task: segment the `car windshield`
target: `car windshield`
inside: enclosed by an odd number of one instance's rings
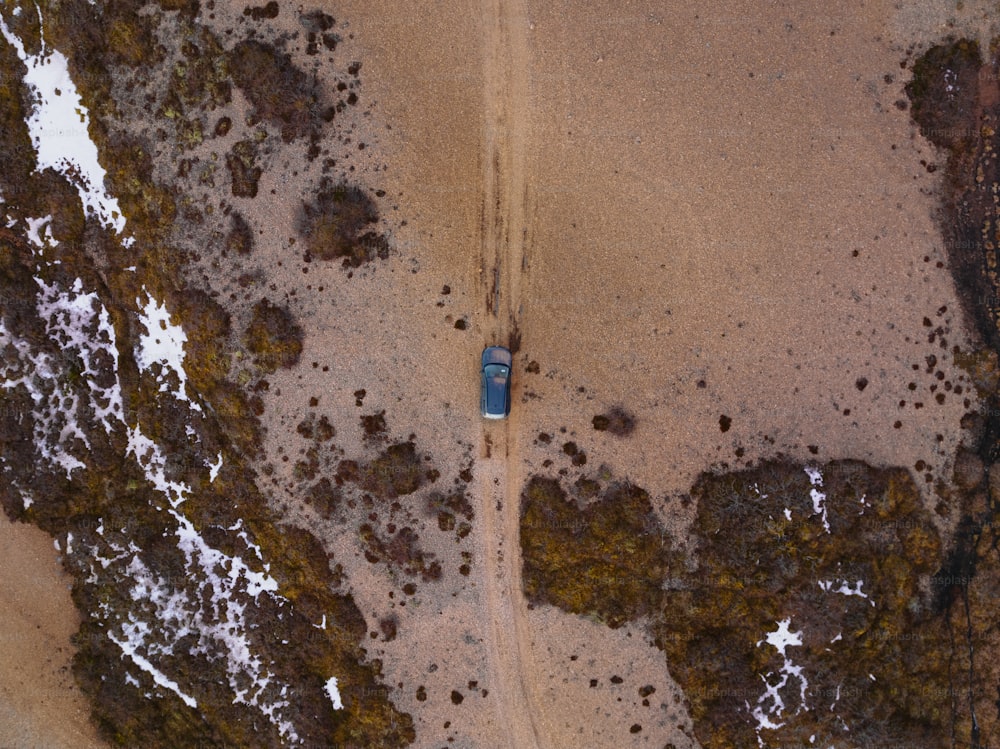
[[[503,365],[495,364],[488,364],[484,370],[486,375],[496,383],[501,384],[506,380],[508,373],[508,367]]]
[[[482,357],[482,364],[484,367],[490,364],[497,364],[509,367],[512,363],[510,351],[502,347],[493,346],[484,350]]]

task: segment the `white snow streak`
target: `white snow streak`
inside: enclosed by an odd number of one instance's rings
[[[27,70],[24,80],[32,98],[33,108],[27,119],[28,131],[37,153],[37,171],[52,168],[64,175],[69,182],[76,187],[85,209],[96,214],[104,225],[112,227],[119,235],[126,225],[117,200],[110,196],[104,188],[106,173],[99,161],[97,148],[89,135],[89,116],[69,72],[67,58],[57,50],[45,50],[44,43],[40,54],[28,55],[22,42],[0,18],[0,30],[7,42],[13,46]],[[125,238],[123,245],[131,246],[132,238]]]

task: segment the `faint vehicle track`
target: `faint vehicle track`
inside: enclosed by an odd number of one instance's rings
[[[527,266],[529,247],[528,192],[525,168],[525,138],[528,119],[527,104],[528,68],[527,18],[524,0],[481,0],[480,9],[484,24],[484,125],[482,163],[480,237],[480,292],[485,306],[484,345],[505,344],[516,354],[520,344],[520,297],[522,273]],[[499,699],[498,718],[512,749],[527,749],[544,746],[539,736],[534,709],[537,691],[530,663],[531,645],[526,618],[526,605],[522,594],[519,542],[519,493],[522,480],[518,440],[519,416],[515,406],[508,421],[484,427],[480,466],[477,475],[482,503],[483,531],[487,602],[491,628],[490,647],[491,668]]]

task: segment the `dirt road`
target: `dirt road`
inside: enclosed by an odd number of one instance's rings
[[[525,614],[525,603],[521,593],[520,558],[517,542],[518,524],[518,471],[509,469],[510,460],[506,448],[516,442],[516,432],[509,424],[486,428],[484,438],[492,441],[492,458],[480,461],[478,471],[479,495],[482,499],[481,507],[485,587],[491,633],[489,648],[490,668],[498,699],[498,722],[509,729],[507,736],[508,745],[516,749],[548,746],[540,737],[535,716],[539,691],[534,682],[535,672],[523,666],[531,661],[530,629]]]
[[[480,0],[484,31],[484,123],[482,161],[480,244],[481,251],[480,294],[485,308],[484,345],[507,344],[515,354],[520,345],[521,284],[529,253],[528,190],[525,169],[525,141],[528,124],[527,101],[528,69],[527,18],[523,0]],[[490,644],[491,671],[499,689],[499,723],[509,727],[508,744],[517,749],[546,746],[539,736],[535,714],[538,690],[534,682],[535,671],[523,667],[530,659],[531,643],[522,590],[518,535],[521,470],[517,409],[503,424],[484,424],[478,473],[482,517],[486,592],[491,633]]]

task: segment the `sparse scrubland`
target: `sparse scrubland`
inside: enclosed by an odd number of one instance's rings
[[[169,0],[147,5],[40,2],[37,12],[0,12],[28,56],[59,49],[89,114],[88,137],[96,144],[125,232],[84,204],[79,179],[38,163],[27,123],[33,108],[25,64],[12,43],[0,43],[0,187],[6,219],[0,231],[0,330],[6,386],[0,393],[0,503],[9,517],[39,525],[57,540],[82,618],[73,670],[105,739],[120,746],[406,746],[416,739],[412,718],[392,705],[378,662],[363,647],[376,631],[345,590],[343,566],[310,531],[287,525],[262,487],[262,398],[271,374],[298,365],[307,331],[254,273],[238,275],[240,288],[254,287],[254,303],[223,304],[198,277],[206,266],[253,256],[257,236],[248,209],[284,148],[301,147],[322,172],[309,199],[298,198],[297,238],[305,263],[339,261],[347,284],[354,270],[390,257],[376,203],[330,153],[358,100],[360,63],[335,57],[341,39],[332,16],[295,10],[306,46],[298,52],[266,25],[285,10],[276,3],[249,9],[233,38],[202,23],[197,2]],[[915,62],[909,92],[914,122],[948,159],[941,227],[980,349],[951,352],[977,387],[980,407],[961,424],[972,436],[956,457],[953,481],[920,490],[920,467],[870,466],[852,459],[803,465],[779,457],[739,471],[703,473],[682,499],[694,518],[687,540],[671,537],[648,491],[614,474],[574,441],[547,445],[560,472],[530,475],[521,495],[520,533],[525,597],[617,628],[634,621],[645,626],[686,695],[697,738],[704,747],[773,746],[979,746],[995,732],[1000,576],[995,519],[1000,398],[996,221],[997,63],[968,40],[935,46]],[[319,520],[352,527],[358,550],[408,596],[455,573],[434,552],[424,527],[461,546],[475,522],[471,457],[450,487],[413,437],[393,438],[383,410],[360,416],[367,453],[349,457],[334,443],[342,425],[315,409],[295,429],[307,444],[291,475]],[[617,405],[592,418],[593,429],[625,442],[636,439],[642,418]],[[159,352],[160,338],[182,341],[182,364]],[[391,615],[376,623],[386,641],[397,638],[397,622]],[[323,54],[337,61],[313,71],[301,63]],[[469,576],[473,554],[462,546],[459,576]]]
[[[745,470],[703,473],[682,501],[696,508],[689,540],[672,539],[653,517],[645,490],[606,475],[601,482],[583,475],[573,484],[536,474],[522,495],[521,524],[525,591],[529,599],[619,626],[626,621],[643,621],[686,695],[697,738],[704,747],[765,746],[983,746],[1000,728],[994,703],[1000,642],[994,605],[1000,589],[996,528],[1000,394],[998,288],[995,260],[998,106],[996,57],[984,61],[976,43],[962,39],[931,48],[913,64],[914,80],[907,86],[914,122],[948,159],[940,221],[966,315],[980,339],[979,350],[951,352],[975,385],[980,405],[962,421],[969,438],[955,456],[952,480],[929,487],[933,514],[917,484],[923,467],[874,467],[851,459],[806,466],[778,458]],[[622,419],[608,413],[594,418],[594,429],[609,430]]]

